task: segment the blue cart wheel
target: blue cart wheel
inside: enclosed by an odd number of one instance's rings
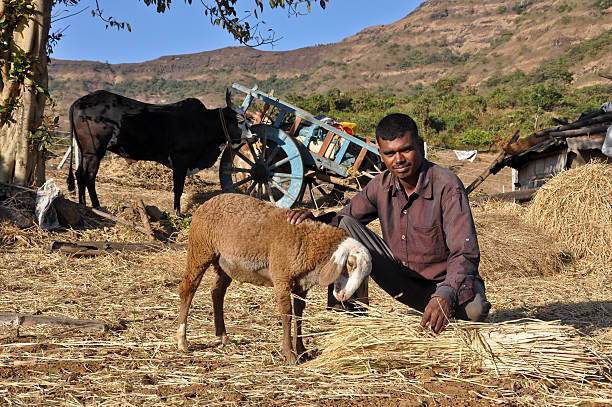
[[[226,147],[221,158],[219,174],[221,186],[224,192],[242,193],[272,202],[278,207],[289,208],[299,201],[303,193],[304,185],[304,166],[301,154],[297,144],[292,138],[283,131],[268,125],[259,124],[251,127],[251,132],[257,136],[248,141],[238,149],[232,150]]]

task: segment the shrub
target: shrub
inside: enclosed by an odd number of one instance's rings
[[[457,144],[461,146],[481,147],[486,146],[490,146],[493,136],[490,132],[478,129],[469,129],[460,135],[457,140]]]

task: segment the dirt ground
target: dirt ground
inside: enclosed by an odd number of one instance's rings
[[[311,369],[307,365],[287,366],[280,352],[280,323],[271,289],[233,283],[226,296],[225,317],[231,343],[222,347],[214,335],[211,303],[208,292],[212,276],[206,274],[191,309],[188,330],[191,353],[179,353],[175,346],[178,289],[185,263],[185,248],[169,248],[154,252],[115,252],[93,257],[74,257],[47,249],[51,241],[104,240],[118,242],[146,242],[146,237],[133,229],[103,219],[87,220],[82,227],[43,232],[35,226],[22,231],[6,222],[0,224],[0,311],[97,320],[109,325],[109,330],[99,334],[39,325],[23,327],[0,325],[0,405],[113,405],[190,405],[223,406],[255,405],[348,406],[372,406],[603,405],[612,404],[612,385],[605,378],[580,382],[442,369],[434,365],[417,369],[373,370],[360,376],[341,371],[332,373]],[[501,322],[522,318],[536,318],[574,326],[590,348],[604,359],[612,356],[612,268],[591,269],[570,263],[553,273],[508,273],[495,267],[495,258],[480,265],[487,284],[487,294],[493,306],[488,322]],[[172,207],[170,172],[159,166],[128,167],[122,159],[104,159],[97,182],[101,204],[112,214],[137,221],[134,209],[137,198],[168,212]],[[322,335],[339,320],[325,309],[326,290],[317,286],[309,294],[304,325],[306,346],[315,357],[321,352]],[[215,168],[203,171],[188,181],[182,200],[183,211],[190,214],[200,203],[221,192]],[[458,162],[451,151],[439,150],[432,159],[454,170],[467,185],[493,160],[493,154],[479,154],[474,163]],[[409,315],[414,314],[371,283],[371,305],[386,311]],[[510,171],[505,169],[483,183],[481,190],[493,194],[511,188]],[[154,227],[177,243],[187,243],[187,232],[164,221],[154,223]],[[69,200],[76,200],[76,195],[65,190],[66,171],[49,170],[48,178],[55,178]],[[476,223],[487,215],[486,208],[473,207]]]

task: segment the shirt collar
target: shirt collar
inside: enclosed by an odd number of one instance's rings
[[[431,179],[432,177],[431,171],[429,171],[433,164],[427,160],[423,159],[423,160],[417,184],[414,191],[417,195],[421,196],[426,199],[432,199],[433,196],[432,183]],[[393,195],[395,196],[397,192],[402,190],[399,180],[396,176],[391,174],[391,190]]]

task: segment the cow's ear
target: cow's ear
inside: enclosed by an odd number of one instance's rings
[[[232,105],[231,97],[231,93],[227,87],[226,89],[226,101],[227,107],[231,107]]]

